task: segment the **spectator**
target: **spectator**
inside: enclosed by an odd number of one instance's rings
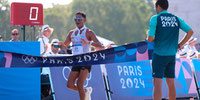
[[[180,50],[179,50],[178,54],[180,58],[198,58],[198,51],[197,51],[195,46],[196,42],[196,40],[197,38],[192,37],[188,40],[187,44],[185,44],[183,48]]]
[[[54,39],[52,40],[50,46],[51,44],[51,49],[50,47],[51,50],[45,53],[45,56],[52,56],[59,55],[59,51],[61,50],[61,51],[65,49],[64,43],[59,41],[58,39]]]
[[[177,54],[177,58],[187,58],[188,57],[188,53],[183,49],[179,50]]]
[[[200,43],[196,43],[196,45],[195,46],[198,52],[198,58],[200,58]]]
[[[184,47],[184,49],[187,53],[188,54],[188,58],[197,58],[198,56],[198,52],[195,47],[196,42],[197,38],[191,37],[188,42]]]
[[[41,33],[42,31],[42,35],[41,35],[38,40],[40,43],[40,52],[41,56],[45,56],[45,53],[49,51],[50,51],[49,42],[49,37],[52,35],[53,29],[48,26],[50,25],[44,25],[42,28]],[[41,73],[43,73],[43,68],[41,68]]]
[[[17,29],[13,29],[11,33],[11,37],[13,38],[9,41],[20,41],[19,38],[20,35],[18,30]]]
[[[62,49],[63,51],[64,47],[63,42],[59,42],[59,40],[57,39],[53,39],[51,42],[50,47],[49,45],[50,49],[50,50],[46,52],[43,56],[47,57],[50,56],[59,56],[58,51],[59,53],[59,49]],[[43,98],[46,98],[43,100],[53,100],[52,97],[51,87],[48,85],[43,86],[45,85],[41,86],[42,91],[41,95],[42,93]],[[48,76],[48,77],[47,77],[49,81],[49,73],[50,72],[49,67],[43,67],[42,69],[42,73],[41,73],[43,77],[46,76]],[[50,98],[52,99],[47,99]]]
[[[195,48],[196,48],[199,53],[200,51],[200,43],[196,43]]]
[[[46,52],[50,51],[49,43],[49,39],[52,34],[53,30],[53,28],[50,28],[49,25],[44,25],[42,28],[41,33],[42,31],[42,36],[38,38],[40,39],[37,41],[40,41],[40,53],[42,57]]]
[[[0,36],[0,41],[3,41],[1,34]]]

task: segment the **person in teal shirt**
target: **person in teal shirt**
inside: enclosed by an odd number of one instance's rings
[[[167,12],[168,7],[169,5],[167,0],[156,0],[155,5],[155,9],[157,13],[157,15],[152,16],[151,20],[150,21],[148,37],[147,38],[148,42],[153,42],[154,40],[154,51],[152,59],[152,72],[154,89],[153,90],[153,99],[156,100],[161,100],[162,96],[162,81],[163,77],[165,77],[169,90],[169,100],[176,100],[175,76],[175,68],[176,56],[177,48],[183,48],[183,46],[190,38],[193,34],[193,31],[190,26],[185,23],[182,19],[172,14]],[[179,33],[179,29],[180,29],[187,33],[182,40],[178,43]]]

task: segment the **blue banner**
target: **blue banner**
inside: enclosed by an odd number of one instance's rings
[[[194,59],[192,60],[193,62],[196,76],[196,80],[199,88],[200,88],[200,59]],[[199,89],[199,91],[200,91],[200,90]]]
[[[175,75],[176,76],[175,81],[177,96],[178,97],[193,97],[197,96],[197,93],[196,89],[194,76],[192,70],[193,64],[190,60],[190,59],[185,58],[181,58],[176,60]]]
[[[36,56],[40,56],[40,48],[39,50],[40,46],[40,43],[37,41],[31,42],[33,41],[29,42],[31,41],[21,42],[7,42],[1,41],[0,44],[0,51],[6,52],[10,52],[15,53],[24,54]]]
[[[108,75],[108,79],[110,84],[110,88],[113,93],[111,97],[112,97],[113,100],[135,100],[152,99],[152,95],[153,85],[152,81],[151,70],[150,61],[141,61],[139,62],[130,62],[122,63],[110,64],[106,64],[106,68]]]
[[[0,57],[0,67],[45,67],[65,66],[84,65],[94,65],[99,64],[114,63],[118,62],[137,61],[147,60],[151,59],[151,57],[153,50],[153,46],[152,42],[150,45],[147,41],[141,41],[143,42],[132,43],[127,45],[123,45],[118,47],[108,49],[100,51],[89,53],[74,56],[56,57],[43,57],[26,55],[22,54],[14,53],[0,52],[3,53]],[[7,56],[4,55],[9,55],[9,59],[5,57]]]
[[[106,64],[106,67],[108,75],[108,79],[110,84],[110,88],[113,93],[112,95],[112,99],[115,100],[137,100],[152,99],[153,91],[153,84],[152,79],[153,81],[152,74],[152,69],[151,64],[149,60],[145,61],[131,62],[122,63],[110,64]],[[190,60],[184,59],[177,59],[176,64],[176,77],[175,81],[176,87],[177,97],[192,97],[196,96],[196,89],[194,81],[194,79],[191,68],[191,62],[188,61]],[[168,96],[168,92],[167,85],[165,79],[163,81],[162,90],[163,98],[167,98]]]
[[[79,100],[79,95],[77,91],[74,91],[67,88],[67,85],[68,75],[71,69],[71,67],[58,67],[60,68],[55,67],[51,67],[50,70],[53,88],[55,92],[55,99],[58,100],[65,100],[69,98],[71,100]],[[93,89],[91,96],[91,99],[94,100],[106,100],[106,93],[104,85],[103,77],[100,67],[100,65],[95,65],[94,67],[93,65],[90,73],[88,77],[85,82],[84,87],[92,87]]]
[[[40,68],[0,68],[0,100],[40,100],[41,98],[41,91],[40,80],[41,82],[40,75]],[[0,42],[0,51],[2,50],[8,52],[12,52],[28,54],[39,56],[40,54],[39,46],[39,42]],[[0,56],[0,66],[10,67],[12,63],[12,54],[10,53],[2,53],[1,51]],[[19,62],[15,61],[16,64]]]
[[[31,69],[25,68],[27,69],[23,68],[24,69],[15,68],[9,69],[11,68],[0,68],[0,100],[40,100],[41,98],[40,80],[40,70],[37,68],[29,68]]]

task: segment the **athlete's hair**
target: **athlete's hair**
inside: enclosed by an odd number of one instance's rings
[[[156,0],[155,6],[158,7],[158,4],[162,9],[167,10],[169,6],[168,0]]]
[[[75,14],[76,15],[80,14],[82,17],[86,19],[86,13],[82,11],[80,11]]]

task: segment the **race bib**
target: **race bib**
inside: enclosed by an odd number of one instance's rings
[[[84,53],[83,52],[83,47],[81,46],[75,46],[71,49],[73,50],[73,55],[76,55]]]

